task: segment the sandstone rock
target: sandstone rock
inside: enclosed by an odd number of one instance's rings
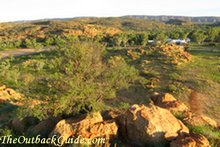
[[[113,138],[117,136],[118,127],[117,126],[115,122],[113,121],[105,121],[103,122],[97,123],[90,127],[89,127],[88,131],[84,132],[77,132],[78,134],[83,136],[87,138],[92,138],[103,137],[108,140],[112,137],[113,137]]]
[[[109,119],[115,119],[124,113],[126,110],[113,110],[108,112]]]
[[[201,114],[202,115],[198,114],[191,114],[191,116],[186,117],[184,120],[185,123],[192,126],[196,126],[207,125],[217,128],[218,126],[217,122],[209,117]]]
[[[187,135],[188,136],[178,138],[170,143],[170,147],[211,147],[208,140],[203,136],[198,134],[191,134]]]
[[[161,101],[164,102],[170,102],[175,101],[177,100],[173,97],[174,96],[168,93],[164,93],[166,94],[162,97]]]
[[[6,87],[7,86],[3,85],[1,86],[0,87],[0,91],[2,91],[6,89]]]
[[[72,131],[73,131],[71,126],[70,121],[66,120],[62,120],[56,124],[55,128],[52,132],[51,134],[50,132],[50,137],[53,137],[51,136],[56,135],[62,137],[62,139],[61,143],[64,144],[65,141],[73,134]]]
[[[181,138],[171,142],[170,147],[196,147],[196,143],[194,139],[190,137],[183,137],[185,138]]]
[[[6,88],[5,91],[7,91],[10,96],[11,94],[11,96],[17,93],[12,89],[10,88]]]
[[[188,128],[179,120],[174,117],[171,112],[165,109],[152,105],[148,106],[140,105],[133,105],[124,115],[119,118],[120,131],[123,138],[127,138],[132,144],[136,145],[143,146],[147,144],[155,144],[159,142],[166,142],[167,140],[171,140],[180,135],[182,135],[189,132]]]
[[[196,142],[197,147],[211,147],[207,138],[202,135],[198,134],[191,134],[191,136]]]
[[[4,89],[3,91],[0,91],[0,98],[3,99],[7,99],[9,96],[8,91],[7,93]]]
[[[55,128],[50,135],[51,136],[55,135],[62,136],[62,144],[64,144],[67,139],[71,136],[75,137],[80,136],[81,136],[84,138],[89,138],[104,137],[109,140],[117,136],[118,127],[114,121],[103,121],[102,115],[100,113],[96,113],[91,116],[81,117],[77,119],[61,120],[55,127]]]
[[[12,105],[13,104],[17,105],[17,102],[15,103],[12,101],[17,100],[22,98],[22,95],[21,94],[16,92],[12,89],[10,88],[6,88],[6,86],[4,85],[2,86],[0,86],[0,101],[3,102],[9,101]]]
[[[167,93],[165,93],[164,96],[156,96],[152,98],[153,101],[155,105],[156,105],[169,110],[172,112],[176,113],[180,112],[184,112],[189,111],[189,110],[187,106],[181,102],[175,99],[171,94]]]

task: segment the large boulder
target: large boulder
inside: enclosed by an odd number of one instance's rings
[[[189,134],[189,135],[182,137],[178,138],[170,143],[170,147],[211,147],[208,140],[204,136],[197,134]]]
[[[53,118],[49,118],[38,123],[38,124],[33,126],[29,128],[27,132],[29,135],[36,136],[40,134],[41,136],[46,137],[47,137],[54,128],[56,125],[61,119],[61,117],[51,117]]]
[[[108,121],[104,121],[102,115],[99,113],[95,113],[92,115],[86,116],[75,119],[62,120],[56,124],[55,129],[51,132],[50,136],[58,135],[56,136],[61,137],[62,137],[62,144],[64,144],[66,140],[70,137],[75,137],[80,136],[85,139],[103,138],[107,139],[105,141],[106,143],[117,136],[118,128],[115,122],[110,120]]]
[[[56,135],[58,136],[56,137],[62,137],[62,139],[60,143],[63,144],[64,144],[64,143],[73,133],[73,131],[71,125],[71,120],[61,120],[61,121],[57,123],[54,129],[50,134],[49,136],[52,137]]]
[[[176,113],[189,111],[189,109],[186,105],[179,101],[172,95],[168,93],[165,93],[163,96],[159,95],[157,95],[153,97],[152,98],[153,101],[155,105],[159,106],[163,108],[167,109],[172,112]]]
[[[131,143],[138,146],[145,146],[146,144],[150,144],[165,143],[169,140],[171,140],[179,136],[179,135],[183,135],[189,132],[188,128],[179,120],[174,117],[171,112],[165,109],[152,105],[147,106],[141,105],[134,105],[128,109],[126,113],[120,117],[119,118],[118,122],[120,126],[120,132],[122,136],[122,138],[125,138]]]

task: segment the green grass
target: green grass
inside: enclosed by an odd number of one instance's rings
[[[192,132],[196,134],[201,134],[205,136],[209,141],[212,147],[219,147],[220,143],[220,131],[216,130],[216,129],[209,126],[197,126],[191,127],[193,126],[188,126],[191,132]]]
[[[193,62],[191,62],[179,67],[179,71],[181,71],[182,80],[184,80],[192,84],[192,86],[198,90],[204,90],[211,84],[216,83],[220,83],[220,50],[218,49],[213,50],[213,48],[201,46],[194,46],[188,51],[194,56],[193,58]]]
[[[191,89],[192,89],[198,93],[198,99],[200,106],[200,108],[204,113],[212,118],[217,119],[215,120],[220,121],[220,117],[219,116],[220,112],[219,103],[220,97],[219,93],[220,85],[220,51],[217,47],[215,49],[205,46],[194,45],[189,51],[189,53],[193,55],[193,62],[190,62],[185,64],[178,67],[178,70],[180,74],[180,76],[173,76],[173,77],[178,79],[182,84]],[[180,94],[177,98],[179,98],[183,101],[188,102],[190,93],[186,91]]]

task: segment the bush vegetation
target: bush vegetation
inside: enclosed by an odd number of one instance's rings
[[[70,42],[61,47],[58,47],[52,51],[53,56],[50,58],[39,57],[40,59],[30,59],[22,62],[21,66],[13,65],[15,59],[8,59],[1,63],[1,80],[3,84],[7,82],[13,87],[19,87],[29,99],[35,99],[42,101],[42,105],[38,105],[33,108],[29,108],[29,103],[27,103],[27,107],[22,110],[26,111],[23,114],[33,115],[40,118],[46,118],[50,114],[58,115],[61,114],[76,114],[82,111],[86,111],[87,112],[98,109],[103,105],[103,99],[116,97],[116,92],[121,89],[125,89],[129,88],[129,85],[133,84],[139,79],[138,72],[135,68],[127,64],[123,57],[119,56],[112,56],[109,58],[105,58],[104,47],[100,44],[89,42]]]
[[[97,41],[106,44],[111,47],[114,46],[118,47],[119,46],[123,47],[128,46],[145,46],[149,40],[154,40],[163,43],[169,38],[174,39],[183,39],[190,38],[192,42],[201,43],[205,42],[210,43],[220,43],[220,27],[209,24],[194,24],[190,23],[176,24],[165,24],[161,22],[157,22],[148,20],[137,19],[127,18],[91,18],[85,20],[81,19],[77,19],[66,21],[47,21],[39,23],[29,23],[13,24],[4,25],[4,29],[0,29],[1,33],[0,40],[0,49],[27,48],[41,48],[44,46],[50,46],[59,45],[65,42],[64,40]]]

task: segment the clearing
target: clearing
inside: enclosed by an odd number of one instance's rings
[[[0,51],[0,58],[5,58],[15,56],[27,55],[40,52],[46,51],[46,49],[15,49],[11,50],[8,50]]]

